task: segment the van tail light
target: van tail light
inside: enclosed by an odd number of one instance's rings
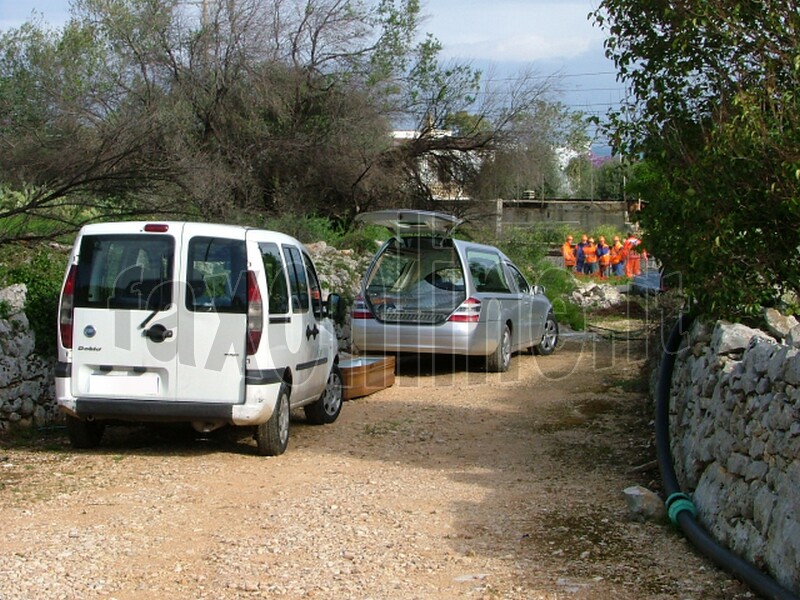
[[[481,308],[481,301],[475,298],[470,297],[461,304],[451,315],[448,319],[449,322],[454,322],[475,323],[479,321]]]
[[[255,273],[254,271],[247,271],[247,296],[248,300],[247,309],[247,355],[252,355],[256,353],[260,344],[263,330],[263,304]]]
[[[352,319],[373,319],[374,317],[372,313],[369,309],[362,295],[358,295],[354,301],[352,312]]]
[[[69,270],[61,295],[61,302],[59,314],[59,327],[62,346],[67,349],[71,349],[73,344],[73,332],[74,300],[75,284],[77,272],[77,265],[72,265]]]

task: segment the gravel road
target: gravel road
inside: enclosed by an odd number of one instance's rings
[[[672,598],[717,600],[752,597],[744,587],[697,555],[669,525],[636,522],[628,519],[621,490],[636,483],[656,487],[657,471],[633,468],[654,459],[649,403],[636,384],[644,353],[642,346],[572,341],[552,357],[516,356],[508,374],[486,374],[461,361],[403,361],[395,387],[346,403],[338,422],[314,428],[295,415],[287,454],[274,458],[257,457],[253,439],[228,433],[201,440],[179,428],[109,428],[101,448],[93,451],[71,451],[61,428],[26,439],[0,440],[0,537],[0,600],[329,598],[376,599],[449,599]]]

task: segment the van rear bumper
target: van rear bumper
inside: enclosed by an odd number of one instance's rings
[[[70,393],[71,383],[68,369],[63,369],[55,376],[56,400],[62,411],[75,417],[126,421],[195,422],[215,422],[221,424],[225,423],[240,426],[259,425],[269,420],[277,403],[282,381],[271,373],[263,372],[248,372],[245,388],[245,402],[236,404],[219,402],[183,401],[148,399],[132,399],[91,397],[75,397]]]
[[[228,421],[232,420],[234,405],[219,403],[193,402],[182,402],[151,400],[129,400],[94,398],[81,398],[75,400],[75,411],[77,417],[90,417],[101,419],[141,420],[145,421],[154,420],[186,421],[203,420],[219,420]]]

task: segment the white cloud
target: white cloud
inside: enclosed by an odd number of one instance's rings
[[[589,0],[562,2],[547,0],[492,0],[488,1],[429,0],[422,9],[428,16],[422,27],[443,42],[443,56],[452,58],[497,61],[510,61],[529,62],[538,60],[567,59],[576,57],[597,46],[596,42],[604,36],[586,17],[594,4]]]

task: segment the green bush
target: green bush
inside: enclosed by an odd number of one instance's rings
[[[356,224],[351,224],[349,228],[342,223],[334,221],[326,217],[321,217],[306,215],[285,214],[280,216],[267,218],[259,225],[265,228],[287,234],[304,243],[312,243],[323,241],[330,245],[339,249],[351,249],[359,253],[374,253],[378,247],[377,241],[386,239],[390,235],[387,229],[379,226]]]
[[[553,311],[559,323],[566,324],[576,331],[581,331],[585,329],[585,312],[583,308],[573,303],[570,299],[575,287],[575,278],[563,268],[554,266],[548,262],[543,260],[533,268],[534,273],[532,283],[543,286],[549,299],[553,305]]]
[[[385,241],[391,234],[385,227],[372,225],[365,225],[357,225],[343,235],[336,245],[340,249],[351,249],[360,254],[372,254],[378,250],[380,242]]]
[[[23,258],[17,255],[18,262],[0,267],[0,280],[4,286],[23,282],[27,287],[26,303],[24,309],[36,341],[35,351],[43,357],[53,357],[56,351],[56,333],[58,302],[67,262],[67,254],[48,248],[38,249],[33,255]]]
[[[344,229],[327,218],[308,215],[287,213],[279,216],[266,218],[259,226],[289,235],[304,243],[311,243],[323,241],[335,247],[344,234]]]

